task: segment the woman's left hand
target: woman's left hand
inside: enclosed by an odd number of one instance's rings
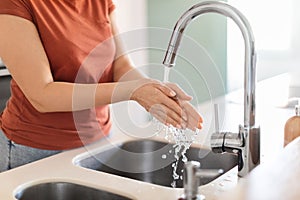
[[[191,97],[189,100],[182,98],[187,96],[186,95],[186,94],[177,84],[168,82],[169,83],[165,83],[168,87],[172,89],[176,94],[176,98],[175,96],[174,99],[179,105],[182,109],[184,113],[184,115],[187,118],[185,122],[186,128],[190,129],[194,131],[195,131],[196,128],[201,129],[202,127],[203,119],[196,109],[189,101],[193,99]]]
[[[185,114],[187,117],[186,124],[186,128],[190,129],[194,131],[197,129],[195,128],[202,129],[203,118],[201,116],[196,109],[190,102],[186,101],[184,101],[178,100],[178,104],[182,107],[183,111],[183,112],[187,113]]]

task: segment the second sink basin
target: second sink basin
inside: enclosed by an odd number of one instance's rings
[[[94,170],[108,173],[128,178],[137,180],[168,187],[172,187],[171,184],[173,181],[173,169],[172,165],[174,165],[176,160],[174,156],[174,149],[173,144],[158,141],[148,140],[138,140],[134,141],[129,141],[113,147],[105,151],[83,156],[80,156],[76,159],[75,164],[82,167]],[[223,169],[225,173],[237,165],[238,160],[236,155],[227,153],[221,154],[216,154],[207,149],[191,148],[185,153],[188,160],[200,161],[202,169]],[[176,171],[179,176],[183,175],[182,174],[184,163],[180,157]],[[219,176],[209,178],[205,177],[201,178],[201,185],[207,184]],[[181,178],[176,181],[176,188],[183,188],[183,182]]]
[[[72,183],[64,182],[52,182],[48,183],[44,183],[35,185],[24,189],[20,191],[16,194],[16,199],[21,200],[101,200],[131,200],[129,198],[112,193],[105,191],[85,186]]]

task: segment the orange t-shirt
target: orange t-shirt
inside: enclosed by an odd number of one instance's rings
[[[9,14],[24,18],[31,21],[36,27],[50,63],[51,70],[54,81],[60,81],[74,83],[101,83],[113,81],[113,62],[115,51],[114,44],[112,40],[112,33],[109,19],[109,15],[115,7],[112,0],[0,0],[0,14]],[[73,112],[63,112],[41,113],[36,110],[26,98],[14,80],[11,80],[11,97],[8,102],[6,108],[0,117],[0,122],[1,128],[9,139],[19,144],[30,146],[36,148],[55,150],[63,150],[82,146],[98,140],[109,133],[111,126],[111,121],[108,106],[103,106],[92,109]]]

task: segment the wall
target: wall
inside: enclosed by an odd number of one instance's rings
[[[129,38],[134,37],[136,37],[137,31],[135,31],[143,28],[147,26],[147,0],[113,0],[116,5],[117,20],[119,31],[121,35],[122,38],[123,35],[124,45],[130,46],[133,41]],[[130,52],[129,54],[135,65],[135,66],[139,67],[139,66],[144,64],[147,63],[147,55],[146,53],[142,51],[138,52],[137,51],[133,52],[130,48],[127,53]],[[146,35],[139,35],[139,39],[145,41],[146,39]]]

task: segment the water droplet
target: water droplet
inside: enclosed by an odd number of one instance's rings
[[[175,188],[176,188],[176,182],[174,180],[171,184],[172,187]]]
[[[187,157],[185,155],[181,155],[183,156],[182,159],[182,160],[184,163],[188,161]]]
[[[233,151],[232,152],[236,154],[238,153],[238,150],[237,149],[233,149]]]

